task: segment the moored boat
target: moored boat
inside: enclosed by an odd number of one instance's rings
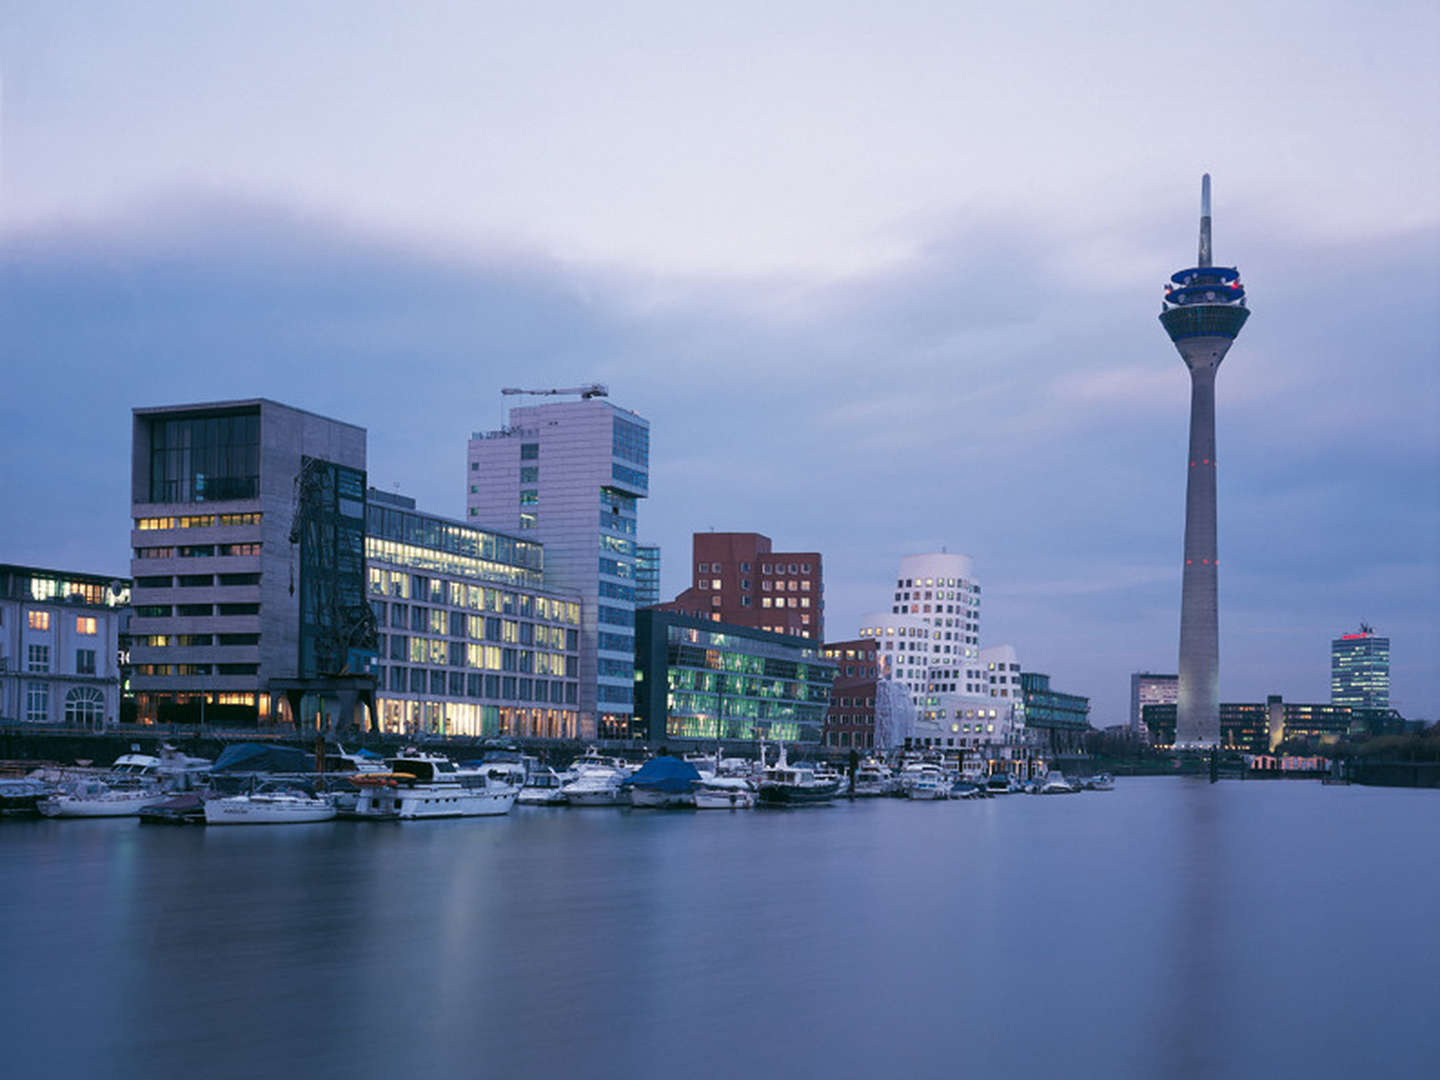
[[[779,759],[776,764],[765,769],[759,784],[758,805],[784,806],[825,803],[831,801],[839,786],[838,777],[823,780],[817,777],[815,768],[803,764],[789,765],[786,758],[785,746],[781,744]]]
[[[937,763],[919,762],[906,765],[902,771],[900,779],[901,791],[904,797],[916,800],[940,800],[948,798],[951,784],[943,769]]]
[[[695,806],[694,792],[702,774],[691,761],[667,756],[657,756],[645,762],[640,769],[624,780],[622,785],[628,788],[631,804],[637,808],[675,808]]]
[[[1040,788],[1040,794],[1055,794],[1074,793],[1079,791],[1080,787],[1066,779],[1062,773],[1052,771],[1047,774]]]
[[[158,793],[154,788],[114,787],[98,778],[74,782],[66,790],[41,799],[37,803],[37,809],[43,816],[61,818],[91,818],[137,816],[144,805],[155,801]]]
[[[386,759],[389,772],[366,774],[350,778],[360,789],[353,812],[346,815],[361,819],[385,820],[397,818],[401,820],[454,817],[495,816],[506,814],[512,809],[520,790],[517,786],[493,780],[481,769],[462,769],[446,757],[406,749],[399,756]]]
[[[739,777],[712,777],[700,780],[694,791],[694,804],[697,809],[752,809],[756,803],[756,789],[750,781]]]
[[[517,803],[522,805],[561,806],[565,804],[565,799],[562,793],[562,779],[552,768],[541,771],[532,771],[526,783],[517,796]]]
[[[211,799],[204,803],[206,825],[269,825],[311,823],[333,820],[336,816],[336,808],[332,800],[293,789],[284,789]]]

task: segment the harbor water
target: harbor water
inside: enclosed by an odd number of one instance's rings
[[[880,799],[798,810],[708,813],[517,807],[508,817],[429,822],[226,828],[140,826],[134,819],[0,822],[0,954],[5,958],[0,1007],[7,1075],[18,1077],[626,1077],[1273,1077],[1429,1076],[1440,1055],[1434,996],[1440,984],[1440,802],[1432,791],[1159,778],[1118,780],[1115,792],[941,803]]]

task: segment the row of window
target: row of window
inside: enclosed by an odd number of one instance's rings
[[[47,673],[51,671],[51,649],[49,645],[29,644],[27,647],[26,670],[31,673]],[[95,675],[96,670],[96,649],[77,649],[75,655],[75,674]]]
[[[367,571],[369,593],[376,597],[389,597],[396,601],[417,601],[476,611],[484,611],[579,625],[580,611],[578,602],[500,589],[372,566]],[[384,619],[385,601],[371,601],[379,618]]]
[[[176,546],[137,547],[133,549],[135,559],[165,559],[178,558],[257,556],[261,554],[262,546],[258,541],[245,543],[211,544]]]
[[[164,677],[181,676],[208,676],[213,674],[223,676],[237,676],[256,675],[258,671],[258,664],[248,663],[197,663],[193,664],[138,664],[132,669],[136,675]]]
[[[187,634],[183,635],[167,634],[144,635],[133,639],[132,645],[156,648],[175,647],[218,647],[257,646],[261,636],[257,633],[222,633],[220,634]]]
[[[556,653],[537,652],[533,650],[508,648],[492,645],[468,645],[463,642],[391,635],[388,641],[388,659],[445,666],[573,677],[577,676],[577,658]],[[382,637],[378,644],[380,655],[387,655],[387,641]]]
[[[51,630],[51,611],[33,610],[27,611],[27,620],[28,628],[33,631],[45,632]],[[98,621],[95,617],[83,616],[75,616],[75,633],[88,636],[98,634]]]
[[[261,575],[257,573],[223,573],[218,575],[208,574],[155,575],[137,577],[134,581],[134,588],[138,590],[146,589],[211,587],[217,584],[222,587],[257,586],[261,583]]]
[[[97,726],[104,720],[104,694],[94,687],[74,687],[67,691],[64,704],[64,722],[71,726]],[[27,723],[47,723],[50,719],[50,687],[48,683],[34,682],[26,684],[25,701],[25,719]]]
[[[137,605],[134,610],[135,616],[139,618],[201,617],[214,615],[225,616],[260,615],[260,603],[192,604],[172,605]]]
[[[378,626],[391,628],[479,641],[485,640],[510,644],[533,645],[556,650],[575,651],[578,647],[578,631],[557,625],[540,624],[492,615],[468,615],[464,612],[395,603],[372,602]]]
[[[697,564],[697,574],[702,575],[723,573],[724,563],[702,563]],[[767,575],[785,575],[787,571],[787,564],[762,564],[761,573]],[[788,574],[810,574],[812,570],[811,564],[807,563],[798,564],[790,563],[788,567]],[[741,573],[750,573],[753,565],[748,562],[740,562],[739,567]]]
[[[442,695],[454,698],[484,699],[562,704],[577,704],[578,683],[488,674],[484,675],[395,666],[377,669],[377,685],[393,692]]]
[[[134,524],[136,531],[157,531],[181,528],[228,527],[254,525],[260,525],[263,515],[258,512],[241,513],[194,515],[174,517],[148,517],[135,519]]]
[[[967,584],[963,578],[927,578],[923,579],[898,579],[896,587],[900,589],[959,587],[963,590],[978,594],[982,588],[977,584],[971,583]]]

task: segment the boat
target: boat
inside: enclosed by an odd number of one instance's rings
[[[552,769],[542,771],[532,771],[526,783],[517,796],[517,803],[524,805],[557,806],[566,804],[561,790],[563,782],[561,776]]]
[[[1066,779],[1062,773],[1052,771],[1048,773],[1040,788],[1040,794],[1061,794],[1078,792],[1080,788]]]
[[[637,808],[674,808],[695,806],[694,790],[702,775],[693,762],[662,755],[647,760],[640,769],[622,781],[622,786],[628,788],[631,805]]]
[[[194,792],[181,792],[156,802],[151,802],[141,807],[138,817],[142,824],[204,824],[206,820],[203,797]]]
[[[982,799],[990,797],[988,793],[983,786],[964,779],[958,779],[951,785],[949,797],[953,799]]]
[[[332,800],[293,788],[277,788],[270,790],[261,790],[248,794],[210,799],[203,804],[206,825],[268,825],[310,823],[333,820],[338,814]]]
[[[756,790],[754,785],[744,778],[717,776],[700,780],[695,789],[693,797],[696,809],[752,809],[756,803]]]
[[[889,768],[882,763],[872,760],[866,760],[859,765],[855,772],[852,793],[857,797],[878,797],[898,793],[898,782]]]
[[[0,778],[0,815],[28,815],[38,813],[38,802],[55,794],[57,790],[54,785],[44,780],[35,778]]]
[[[561,791],[567,805],[576,806],[615,806],[629,803],[629,795],[622,786],[627,773],[607,766],[587,765],[577,775],[562,786]]]
[[[787,806],[829,802],[837,792],[839,785],[838,776],[823,780],[817,777],[814,767],[801,764],[790,766],[787,761],[785,747],[782,742],[778,761],[765,769],[759,784],[758,804],[769,806]]]
[[[901,771],[900,785],[903,796],[910,799],[921,800],[942,800],[948,798],[951,784],[944,770],[937,764],[926,762],[917,762],[905,766]]]
[[[1114,778],[1105,772],[1085,779],[1084,784],[1085,790],[1102,791],[1110,791],[1114,790]]]
[[[445,757],[407,748],[399,756],[386,759],[389,772],[361,774],[349,778],[360,790],[353,811],[346,814],[362,820],[417,819],[504,815],[512,809],[520,790],[517,786],[492,780],[483,769],[463,769]]]
[[[1010,774],[1005,772],[998,772],[990,775],[985,782],[986,791],[993,795],[1008,794],[1021,792],[1023,788],[1020,782]]]
[[[99,777],[73,782],[60,792],[38,800],[36,807],[42,816],[62,818],[89,818],[137,816],[144,805],[156,801],[157,791],[150,787],[115,787]]]

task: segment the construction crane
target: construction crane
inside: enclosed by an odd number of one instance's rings
[[[501,393],[506,396],[519,395],[552,396],[557,395],[578,395],[583,399],[608,396],[608,387],[598,383],[593,383],[582,386],[566,388],[542,389],[502,388]]]

